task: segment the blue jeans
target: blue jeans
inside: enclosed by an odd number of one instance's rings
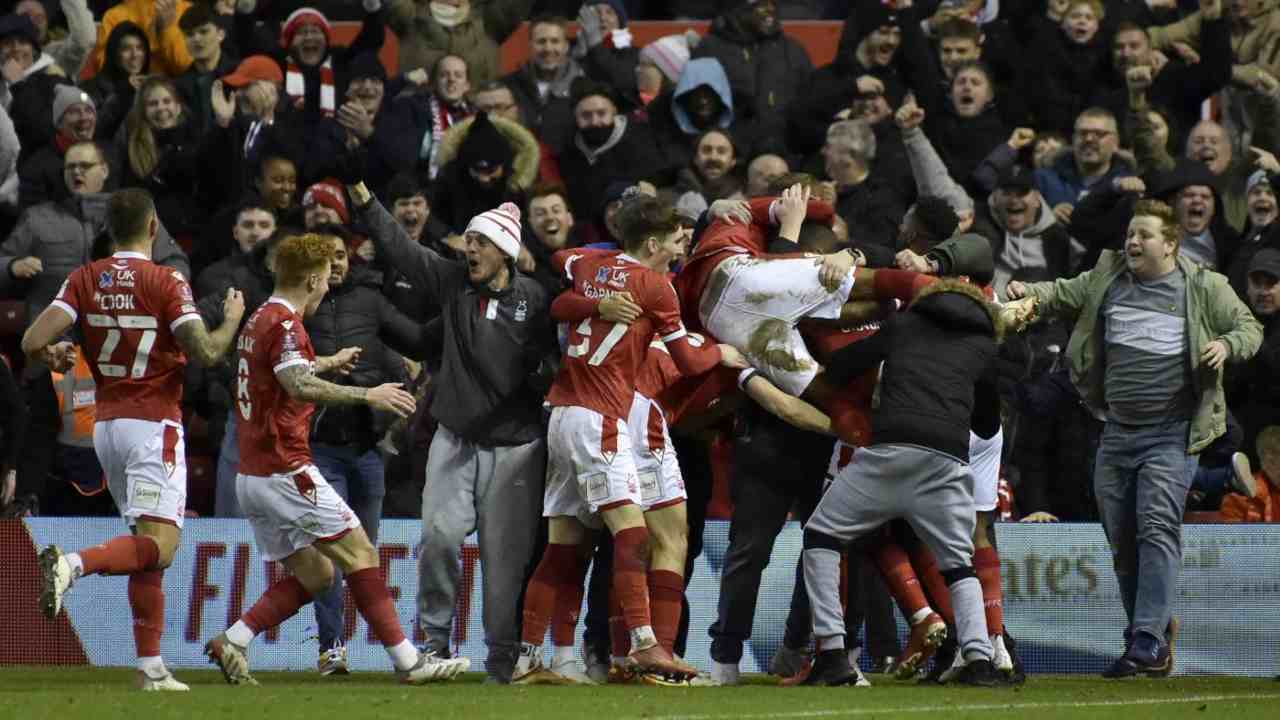
[[[370,541],[376,545],[385,490],[384,465],[382,458],[375,448],[360,454],[355,448],[317,444],[312,445],[314,463],[325,479],[348,504],[359,519]],[[344,623],[344,589],[341,573],[335,569],[334,583],[329,590],[315,597],[313,602],[317,621],[320,651],[328,650],[341,642]]]
[[[238,431],[237,412],[234,406],[227,415],[224,433],[217,462],[215,494],[215,516],[221,518],[241,518],[245,516],[239,505],[236,489],[236,480],[239,464]]]
[[[1112,551],[1114,567],[1129,625],[1126,638],[1141,631],[1161,641],[1171,617],[1181,559],[1181,526],[1187,496],[1198,465],[1198,456],[1186,454],[1190,421],[1143,426],[1107,422],[1102,435],[1095,466],[1095,491],[1102,523]]]

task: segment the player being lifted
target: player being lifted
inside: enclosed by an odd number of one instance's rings
[[[231,288],[224,301],[224,323],[210,334],[196,311],[188,283],[177,270],[152,263],[150,257],[159,226],[152,197],[141,189],[117,191],[109,201],[108,226],[115,254],[72,271],[55,299],[25,332],[21,346],[28,357],[61,372],[75,365],[70,342],[55,342],[78,323],[96,387],[95,451],[107,478],[109,491],[132,533],[68,555],[49,545],[40,555],[42,578],[40,605],[50,620],[59,613],[65,592],[84,575],[128,575],[128,598],[138,659],[138,684],[141,689],[183,691],[190,689],[171,675],[159,654],[164,624],[163,576],[180,542],[186,500],[186,464],[180,404],[188,355],[207,367],[227,353],[244,310],[241,293]]]
[[[613,584],[631,640],[630,660],[637,669],[688,678],[697,671],[675,660],[658,642],[651,620],[646,574],[650,537],[642,510],[643,503],[626,420],[634,398],[637,373],[655,333],[662,339],[681,373],[698,374],[718,364],[742,369],[748,364],[732,346],[693,345],[681,321],[676,295],[666,275],[673,261],[683,255],[687,237],[672,206],[646,197],[627,206],[620,217],[626,253],[613,255],[561,252],[555,261],[577,292],[593,300],[616,293],[628,293],[643,313],[630,324],[608,322],[598,317],[587,318],[571,330],[563,365],[547,399],[552,408],[548,437],[548,469],[543,511],[549,521],[549,543],[526,591],[521,653],[512,682],[537,682],[544,673],[541,647],[560,593],[580,597],[586,567],[577,556],[589,529],[604,523],[614,538]]]
[[[415,409],[414,397],[393,383],[370,388],[337,385],[317,377],[321,373],[350,370],[359,354],[348,350],[317,359],[303,323],[327,294],[333,238],[309,233],[282,239],[275,260],[275,286],[272,296],[251,315],[239,337],[235,408],[240,424],[240,471],[237,477],[237,497],[253,529],[260,554],[267,560],[281,561],[292,575],[269,587],[259,600],[233,625],[206,645],[206,653],[231,684],[257,684],[248,671],[247,647],[256,635],[285,621],[333,583],[334,565],[339,566],[359,611],[384,646],[402,683],[417,684],[450,679],[470,667],[467,659],[442,659],[431,653],[420,653],[405,636],[381,572],[379,556],[353,512],[320,474],[313,462],[307,434],[315,405],[362,404],[406,418]]]

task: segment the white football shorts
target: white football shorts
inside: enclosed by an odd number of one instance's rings
[[[279,561],[319,541],[335,541],[360,525],[359,520],[347,504],[329,484],[314,465],[307,465],[291,473],[260,476],[238,474],[236,478],[236,492],[240,507],[251,524],[260,554],[267,560]]]
[[[819,267],[813,258],[762,259],[740,256],[725,260],[716,268],[700,302],[699,314],[704,326],[718,341],[737,347],[757,369],[782,390],[799,397],[818,373],[819,365],[810,354],[797,328],[797,323],[804,318],[836,319],[853,288],[854,276],[851,271],[835,292],[828,291],[819,280]]]
[[[118,418],[97,422],[94,426],[94,448],[108,482],[108,489],[122,516],[131,528],[139,519],[170,523],[182,529],[187,491],[187,473],[183,427],[178,423],[167,420],[158,422],[138,419]]]
[[[678,504],[687,500],[687,495],[676,453],[671,441],[665,417],[657,403],[641,394],[635,393],[627,424],[631,434],[631,441],[639,483],[642,508],[647,512]]]
[[[548,432],[548,458],[543,517],[574,516],[589,527],[602,527],[597,513],[628,503],[642,505],[630,433],[622,419],[608,418],[593,410],[577,406],[556,406],[552,410]]]

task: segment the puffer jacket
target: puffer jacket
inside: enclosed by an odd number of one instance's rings
[[[512,151],[512,159],[507,181],[503,187],[485,191],[472,180],[466,168],[456,161],[474,120],[474,116],[454,125],[445,133],[439,158],[442,168],[431,199],[432,217],[437,218],[459,234],[476,214],[498,207],[502,202],[511,201],[523,208],[524,196],[537,181],[541,151],[537,138],[518,124],[499,117],[488,117],[494,126],[507,141]]]
[[[73,270],[90,261],[96,240],[105,233],[109,193],[95,193],[37,205],[23,212],[15,229],[0,247],[0,295],[21,295],[26,300],[28,319],[33,320],[53,300],[62,284]],[[174,267],[189,278],[190,267],[186,256],[162,226],[152,250],[152,260],[158,264]],[[35,256],[41,260],[43,267],[41,272],[26,282],[14,278],[11,268],[13,263],[27,256]]]
[[[8,111],[21,145],[19,166],[37,149],[49,143],[54,138],[54,127],[51,116],[51,110],[57,85],[71,83],[59,71],[51,56],[42,53],[18,81],[11,84],[0,79],[0,102]]]
[[[1186,279],[1187,305],[1187,349],[1197,407],[1189,429],[1188,454],[1198,454],[1226,431],[1226,408],[1222,369],[1214,370],[1200,361],[1206,346],[1214,340],[1221,340],[1229,350],[1228,363],[1246,361],[1257,352],[1263,337],[1263,328],[1230,287],[1226,277],[1178,256],[1176,262]],[[1124,254],[1114,250],[1105,250],[1093,268],[1072,278],[1027,285],[1027,295],[1039,299],[1039,311],[1042,316],[1062,315],[1077,317],[1066,351],[1072,381],[1087,406],[1096,414],[1105,413],[1105,323],[1101,321],[1108,287],[1128,268]]]
[[[341,285],[332,286],[313,315],[304,321],[317,356],[333,355],[344,347],[358,347],[363,350],[351,374],[329,378],[334,383],[358,387],[372,387],[387,382],[403,382],[407,380],[400,356],[390,351],[388,344],[407,354],[420,356],[422,327],[398,311],[380,291],[382,276],[362,268],[354,268]],[[312,440],[331,445],[352,446],[365,450],[372,448],[390,420],[383,414],[374,414],[367,405],[319,408],[312,419]]]
[[[786,130],[786,110],[797,97],[801,88],[806,86],[814,69],[811,60],[803,46],[782,32],[763,38],[754,37],[725,14],[714,20],[709,31],[692,54],[693,58],[709,57],[717,59],[724,68],[734,95],[742,99],[759,123],[759,134],[764,137],[782,137]]]

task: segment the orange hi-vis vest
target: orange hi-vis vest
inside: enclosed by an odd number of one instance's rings
[[[71,373],[66,374],[52,373],[53,385],[57,396],[61,417],[61,426],[57,440],[59,444],[93,449],[93,431],[96,413],[95,400],[96,386],[87,363],[82,352],[77,348],[77,364]]]

